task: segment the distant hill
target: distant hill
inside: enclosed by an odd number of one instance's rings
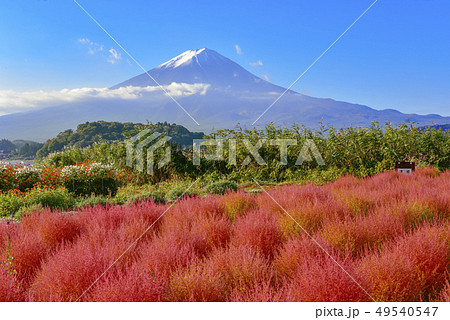
[[[0,142],[0,153],[9,153],[17,149],[17,146],[13,143],[10,141],[6,139],[1,139]]]
[[[13,140],[12,143],[19,149],[23,147],[27,144],[31,146],[37,145],[41,145],[42,148],[42,144],[39,143],[34,141],[28,140]]]
[[[70,129],[60,133],[53,139],[47,140],[43,146],[36,154],[36,158],[42,158],[51,153],[61,151],[66,148],[74,147],[75,148],[82,148],[90,146],[95,143],[106,142],[120,142],[133,136],[143,129],[151,129],[152,132],[166,133],[173,139],[171,141],[183,146],[187,146],[192,145],[192,139],[203,139],[204,132],[191,132],[183,126],[174,124],[170,124],[166,122],[153,124],[129,123],[98,121],[96,122],[88,122],[79,125],[75,131]]]
[[[0,142],[0,154],[2,154],[2,158],[13,159],[26,159],[35,158],[36,152],[43,147],[42,143],[26,140],[18,140],[10,141],[6,139],[2,139]]]
[[[444,131],[450,131],[450,124],[446,124],[442,125],[436,125],[424,126],[417,129],[419,129],[424,130],[430,128],[428,129],[433,129],[437,130],[442,129]]]

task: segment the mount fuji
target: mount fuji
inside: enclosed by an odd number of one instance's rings
[[[110,89],[116,89],[121,87],[134,86],[143,87],[156,85],[154,79],[161,85],[170,85],[172,82],[193,84],[198,83],[210,84],[212,88],[230,92],[284,92],[284,88],[274,85],[252,74],[236,63],[213,50],[204,48],[197,50],[189,50],[151,70],[114,86]]]
[[[358,126],[367,126],[373,121],[398,123],[408,120],[414,121],[421,125],[450,123],[450,118],[432,114],[428,115],[404,114],[392,109],[376,110],[363,105],[353,104],[330,99],[316,98],[298,93],[273,84],[252,74],[236,63],[213,50],[205,49],[189,50],[151,70],[109,88],[97,89],[96,94],[61,105],[28,112],[11,114],[0,117],[0,138],[43,141],[68,128],[74,128],[80,123],[99,120],[127,122],[166,121],[183,125],[191,130],[209,132],[214,129],[234,127],[238,122],[242,125],[248,127],[285,91],[283,96],[256,124],[261,125],[270,122],[289,125],[295,122],[311,127],[317,127],[320,121],[337,127]],[[182,107],[190,114],[183,112]],[[197,121],[197,125],[189,115]]]

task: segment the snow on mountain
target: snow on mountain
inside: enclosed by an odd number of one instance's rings
[[[200,64],[199,61],[197,54],[198,55],[202,52],[206,50],[206,48],[201,48],[203,49],[195,50],[189,50],[183,53],[163,64],[156,68],[166,69],[171,68],[176,68],[184,64],[187,64],[195,62],[194,61]]]

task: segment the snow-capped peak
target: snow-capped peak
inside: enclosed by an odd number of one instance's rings
[[[183,53],[175,57],[163,64],[158,67],[159,68],[176,68],[184,64],[186,64],[190,63],[194,60],[198,61],[197,55],[206,50],[206,48],[201,48],[203,49],[195,49],[186,51]]]

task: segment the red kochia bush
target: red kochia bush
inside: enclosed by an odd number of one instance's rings
[[[343,252],[341,253],[349,252],[353,255],[361,253],[365,250],[379,248],[386,241],[395,237],[403,233],[403,226],[400,220],[391,214],[382,212],[377,215],[372,215],[365,217],[358,216],[352,219],[347,219],[340,221],[327,221],[324,226],[321,234],[333,248]]]
[[[49,248],[53,248],[62,242],[70,242],[74,240],[74,238],[80,234],[82,227],[71,214],[63,215],[45,208],[45,210],[26,216],[22,219],[23,233],[35,233],[40,236],[44,244]]]
[[[7,255],[11,262],[9,266],[10,267],[9,271],[17,273],[17,277],[27,285],[32,279],[35,273],[40,267],[45,258],[50,252],[49,248],[45,244],[42,239],[38,234],[21,232],[19,227],[11,237],[9,247],[7,250]]]
[[[164,277],[168,278],[172,272],[181,267],[185,267],[196,255],[196,248],[201,240],[192,237],[182,240],[174,233],[165,234],[166,233],[154,238],[150,243],[144,243],[143,246],[138,263],[139,268],[144,272],[149,272],[155,274],[159,277]]]
[[[442,291],[441,291],[437,300],[435,301],[440,302],[450,302],[450,283],[448,279],[447,278],[446,284]]]
[[[31,301],[75,301],[100,275],[109,265],[112,261],[106,257],[104,252],[98,248],[94,250],[84,238],[78,242],[75,246],[63,246],[51,257],[37,274],[32,284],[29,292]]]
[[[275,275],[280,286],[278,294],[272,299],[284,301],[371,301],[370,297],[342,270],[341,266],[351,275],[355,273],[354,270],[357,265],[358,261],[353,259],[349,256],[341,257],[333,253],[333,249],[322,239],[318,238],[316,243],[306,235],[301,237],[289,239],[283,246],[275,257],[273,262]],[[330,253],[337,262],[333,261],[326,253]],[[318,242],[322,248],[319,247]]]
[[[329,302],[348,301],[372,301],[368,294],[339,267],[342,266],[350,275],[355,273],[355,262],[349,259],[343,259],[335,257],[340,266],[337,265],[330,257],[316,257],[303,263],[301,268],[298,268],[292,279],[285,282],[282,291],[281,299],[284,301],[295,301],[318,302],[325,301]]]
[[[14,302],[23,301],[23,294],[20,282],[17,279],[5,266],[0,263],[0,302]]]
[[[268,257],[272,256],[282,242],[282,233],[279,226],[279,222],[280,216],[277,214],[272,214],[269,212],[259,210],[249,212],[248,214],[237,219],[234,226],[234,233],[230,243],[236,246],[247,246],[255,250]]]
[[[228,301],[237,302],[271,302],[284,301],[285,299],[283,296],[284,292],[279,288],[278,284],[272,284],[271,281],[257,282],[253,287],[242,290],[235,288],[231,291]]]
[[[257,207],[255,196],[243,193],[245,192],[240,191],[235,193],[229,193],[223,196],[220,200],[220,204],[224,209],[228,217],[231,221],[235,221],[236,217],[244,214],[253,209]]]
[[[200,207],[204,207],[204,211],[198,209],[193,199],[187,199],[179,203],[179,206],[175,207],[168,212],[165,216],[161,226],[161,234],[170,238],[182,244],[190,244],[194,250],[200,256],[208,254],[213,248],[225,246],[230,238],[232,225],[230,221],[226,218],[226,214],[218,207],[216,201],[206,201],[203,199],[198,199]]]
[[[143,241],[134,245],[135,240],[142,235],[141,241],[152,236],[152,232],[144,233],[148,227],[154,223],[160,215],[161,208],[152,203],[148,202],[129,207],[95,208],[91,208],[78,215],[78,221],[84,221],[85,233],[75,244],[62,246],[45,264],[36,276],[30,291],[32,300],[48,300],[75,301],[115,260],[120,258],[109,273],[127,269],[135,260],[138,253],[136,249]]]
[[[145,202],[136,203],[129,206],[108,206],[105,208],[101,206],[85,209],[81,212],[75,215],[76,220],[82,225],[86,233],[94,240],[105,239],[111,232],[120,228],[127,224],[130,227],[124,231],[127,237],[136,238],[156,221],[152,227],[153,230],[158,230],[161,220],[157,220],[163,213],[165,208],[150,201],[143,201]]]
[[[311,239],[305,235],[288,239],[278,251],[273,260],[274,273],[278,281],[282,282],[285,280],[292,279],[300,268],[301,269],[309,260],[319,258],[321,259],[327,256],[324,250],[328,252],[332,252],[331,247],[321,239],[314,239],[322,246],[323,250]]]
[[[239,291],[245,291],[258,286],[260,284],[269,282],[271,278],[272,273],[269,260],[253,249],[245,246],[229,246],[231,247],[215,250],[202,264],[205,269],[210,270],[212,274],[219,275],[225,280],[228,289],[233,289]]]
[[[408,235],[386,246],[380,253],[369,254],[362,262],[359,267],[359,274],[374,298],[378,301],[416,301],[433,299],[445,284],[450,259],[449,252],[449,237],[448,226],[424,226],[417,230],[414,234]]]
[[[92,289],[91,293],[88,293],[85,298],[86,301],[107,302],[152,302],[163,301],[164,289],[164,282],[149,271],[145,272],[133,265],[126,272],[120,270],[115,273],[108,273],[100,283]]]
[[[171,301],[225,301],[227,296],[227,284],[225,279],[221,275],[214,272],[214,270],[204,267],[200,260],[193,260],[193,263],[185,268],[179,269],[172,274],[169,281],[168,298]]]

